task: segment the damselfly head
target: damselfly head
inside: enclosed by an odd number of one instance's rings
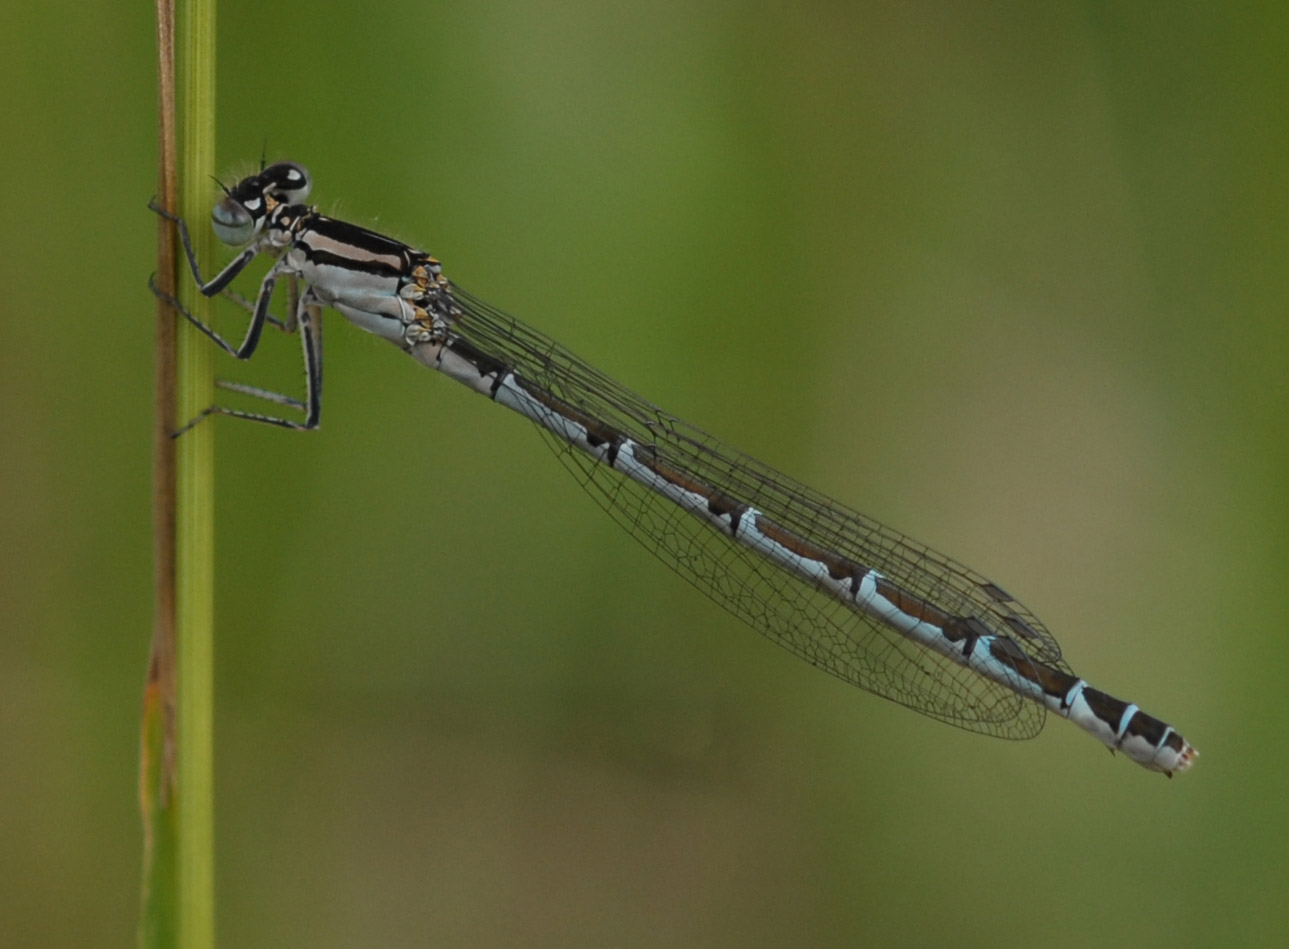
[[[283,162],[269,166],[257,174],[241,179],[232,189],[225,189],[225,196],[212,209],[212,224],[219,241],[234,246],[248,243],[256,236],[269,212],[279,204],[296,204],[307,198],[312,182],[307,169],[295,163]]]

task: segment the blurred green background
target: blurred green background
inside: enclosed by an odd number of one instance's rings
[[[218,420],[218,924],[224,946],[1206,945],[1274,943],[1289,923],[1286,581],[1289,441],[1286,189],[1289,14],[1278,4],[1227,14],[1208,5],[720,3],[226,3],[220,11],[219,159],[227,177],[268,156],[307,163],[319,205],[430,249],[459,283],[520,316],[682,417],[993,576],[1047,620],[1080,674],[1179,726],[1204,756],[1177,781],[1142,772],[1058,719],[1033,743],[990,741],[937,724],[822,675],[761,639],[671,575],[596,510],[527,425],[331,316],[323,431],[309,437]],[[150,426],[155,94],[149,4],[9,5],[2,16],[5,222],[0,257],[0,945],[113,947],[132,943],[138,901],[137,728],[150,622]],[[298,345],[273,333],[250,366],[220,365],[229,376],[298,392]]]

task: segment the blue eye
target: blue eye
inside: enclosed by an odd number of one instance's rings
[[[217,237],[222,243],[235,246],[247,243],[251,240],[263,219],[264,200],[258,196],[243,202],[231,193],[212,208],[212,225]]]

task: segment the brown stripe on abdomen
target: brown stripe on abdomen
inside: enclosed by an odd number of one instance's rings
[[[743,514],[748,510],[748,506],[726,495],[718,493],[708,499],[708,511],[716,517],[726,516],[730,517],[730,533],[737,535]]]
[[[950,619],[950,615],[925,599],[903,589],[879,574],[875,580],[877,592],[893,604],[902,612],[944,630]]]
[[[742,517],[748,506],[708,485],[689,476],[660,460],[654,447],[634,443],[637,449],[633,454],[636,462],[667,482],[687,492],[706,499],[708,512],[717,517],[726,516],[730,517],[730,529],[732,534],[737,534]]]
[[[824,565],[832,579],[838,581],[851,580],[852,593],[857,592],[859,580],[868,570],[855,562],[829,551],[778,525],[762,514],[755,519],[756,527],[763,535],[806,560],[818,562]]]
[[[568,420],[584,428],[587,433],[587,444],[594,448],[606,443],[620,444],[625,438],[623,434],[602,421],[585,413],[518,375],[513,374],[514,381],[528,396]]]
[[[1007,637],[995,637],[990,644],[990,653],[995,659],[1013,669],[1019,676],[1039,686],[1047,695],[1064,697],[1078,682],[1078,678],[1030,657],[1019,644]],[[1085,696],[1088,690],[1084,688]]]

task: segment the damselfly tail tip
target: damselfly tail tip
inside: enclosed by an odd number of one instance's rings
[[[1180,750],[1172,751],[1169,756],[1170,760],[1156,763],[1156,769],[1162,771],[1170,780],[1175,774],[1185,771],[1190,768],[1200,753],[1187,742],[1182,741]],[[1166,749],[1161,749],[1161,753]]]

